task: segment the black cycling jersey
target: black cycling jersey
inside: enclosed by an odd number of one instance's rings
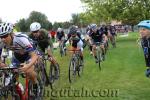
[[[77,43],[81,40],[82,40],[81,37],[81,33],[80,32],[76,32],[76,35],[75,36],[71,36],[73,35],[69,33],[67,36],[67,40],[66,41],[70,39],[72,42],[72,46],[76,48],[77,47]]]
[[[141,42],[144,53],[145,60],[147,68],[148,67],[150,67],[150,38],[148,39],[142,39],[142,41]]]
[[[107,36],[108,34],[108,28],[105,26],[101,26],[103,27],[100,27],[99,31]]]
[[[109,29],[111,35],[116,35],[116,30],[115,26],[110,26]]]
[[[57,32],[56,36],[58,40],[61,40],[62,37],[65,37],[64,31],[60,31],[62,32]]]
[[[96,33],[93,32],[88,35],[93,39],[93,42],[102,42],[103,40],[103,34],[105,33],[103,33],[98,30],[97,29]]]

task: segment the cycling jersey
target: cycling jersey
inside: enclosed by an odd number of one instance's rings
[[[25,34],[27,33],[23,33],[19,32],[20,33],[15,33],[12,37],[13,40],[11,46],[8,46],[4,44],[3,47],[0,48],[6,47],[6,48],[11,50],[15,53],[13,53],[12,63],[14,67],[18,67],[17,66],[21,64],[19,63],[24,63],[24,62],[29,60],[30,58],[30,52],[34,52],[35,50],[34,46],[33,45],[33,41]]]
[[[150,67],[150,38],[148,39],[142,39],[142,41],[141,42],[144,53],[145,60],[147,68],[148,67]]]
[[[114,36],[115,34],[116,36],[116,28],[114,26],[110,26],[109,30],[110,34]]]
[[[108,33],[108,28],[106,26],[102,26],[102,28],[101,26],[99,30],[102,34],[103,32],[107,37]]]
[[[57,32],[56,36],[58,40],[61,40],[63,36],[64,38],[65,36],[64,31],[60,31],[62,32]]]
[[[97,33],[91,32],[89,35],[92,39],[94,43],[97,42],[103,42],[103,34],[105,33],[103,33],[98,30],[95,32]]]
[[[49,46],[52,47],[52,42],[50,37],[48,33],[45,29],[41,29],[39,30],[40,36],[36,37],[32,36],[34,35],[30,33],[29,36],[32,40],[33,38],[33,41],[37,44],[37,48],[43,52],[45,52],[45,49],[49,47]]]

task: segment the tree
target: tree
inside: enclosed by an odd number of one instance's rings
[[[75,25],[79,25],[80,23],[80,18],[79,14],[72,14],[72,18],[71,22]]]
[[[30,31],[30,30],[29,27],[30,29],[30,24],[34,22],[39,22],[41,24],[42,28],[44,28],[48,30],[51,30],[52,28],[52,23],[48,21],[47,16],[41,13],[36,11],[32,11],[29,16],[29,18],[25,19],[24,18],[19,20],[17,24],[16,24],[18,28],[19,26],[19,30],[25,32]]]
[[[19,27],[19,31],[24,32],[25,32],[29,31],[29,27],[28,29],[29,25],[27,24],[27,20],[23,18],[24,19],[20,19],[18,23],[16,23],[16,27]]]
[[[92,16],[94,21],[99,22],[103,21],[108,22],[112,20],[116,20],[120,21],[124,24],[134,25],[138,23],[140,20],[149,19],[150,17],[150,0],[81,0],[82,3],[85,4],[86,12],[89,12],[91,16]]]
[[[39,22],[41,24],[42,28],[44,28],[48,30],[52,29],[52,23],[48,21],[48,19],[46,15],[40,12],[34,11],[33,10],[30,14],[28,20],[27,18],[27,22],[29,25],[33,22]]]

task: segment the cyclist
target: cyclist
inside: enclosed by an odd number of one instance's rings
[[[83,60],[83,45],[84,47],[83,43],[86,41],[83,39],[82,40],[81,34],[77,29],[75,25],[72,25],[69,29],[69,34],[68,32],[67,38],[64,42],[64,44],[69,40],[71,40],[71,43],[73,48],[77,48],[81,50],[81,55],[80,55],[82,62]]]
[[[52,29],[49,33],[51,36],[53,43],[55,42],[55,37],[56,33],[54,29]]]
[[[89,35],[92,31],[90,27],[90,25],[88,25],[86,29],[86,32],[87,40],[86,40],[89,47],[90,53],[90,55],[94,54],[92,52],[92,43],[91,45]]]
[[[106,43],[104,45],[105,46],[105,50],[107,50],[109,46],[108,39],[110,34],[107,26],[103,24],[103,25],[100,26],[100,31],[101,33],[105,34],[106,37]],[[106,52],[106,51],[105,51]]]
[[[145,20],[143,21],[142,21],[138,24],[140,36],[141,36],[141,43],[144,53],[147,70],[146,71],[146,76],[149,77],[150,77],[150,20]]]
[[[41,29],[41,27],[40,23],[36,22],[34,22],[30,25],[30,29],[31,33],[29,35],[30,38],[34,40],[32,41],[35,41],[37,45],[37,47],[40,52],[45,54],[46,50],[47,51],[49,59],[49,61],[55,64],[58,64],[54,58],[52,54],[51,49],[52,45],[51,47],[52,42],[51,44],[51,38],[50,38],[48,33],[45,29]],[[59,68],[55,68],[55,78],[58,79],[59,75],[59,70],[58,72]],[[59,66],[54,66],[57,67]]]
[[[21,70],[21,71],[26,73],[27,77],[30,78],[33,84],[33,89],[36,91],[32,91],[36,94],[37,94],[39,90],[38,85],[37,77],[36,76],[36,72],[34,70],[34,65],[36,62],[38,58],[38,56],[35,51],[35,49],[31,40],[29,40],[28,36],[24,34],[20,33],[16,34],[13,32],[13,28],[11,23],[1,23],[0,26],[0,37],[3,43],[4,43],[3,47],[4,46],[9,49],[13,51],[12,63],[13,67],[19,67],[20,64],[24,63],[22,68],[21,66],[19,69]],[[25,65],[25,62],[29,62],[27,63]],[[1,64],[3,63],[1,62],[0,62]],[[1,48],[3,48],[2,46]]]
[[[65,38],[65,34],[62,28],[59,27],[57,30],[56,38],[59,43],[59,47],[60,45],[64,40]]]
[[[108,26],[109,36],[110,40],[113,47],[115,48],[116,46],[116,41],[115,36],[117,36],[116,31],[116,30],[115,26],[110,25]]]
[[[96,55],[96,42],[100,42],[102,44],[100,46],[102,49],[103,60],[104,60],[104,56],[105,52],[104,44],[105,44],[107,39],[105,34],[102,32],[101,33],[99,29],[98,29],[96,24],[91,24],[90,26],[91,32],[89,34],[90,42],[92,46],[93,57],[94,55],[96,62],[97,63],[98,63],[98,59]]]

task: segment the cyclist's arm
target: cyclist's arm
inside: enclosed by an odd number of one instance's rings
[[[89,36],[89,43],[92,44],[92,40],[93,40],[91,36]]]
[[[46,48],[48,55],[48,57],[52,57],[52,51],[50,46],[47,47],[49,48]]]
[[[64,42],[64,44],[70,39],[71,35],[72,34],[68,34],[67,37],[67,38]]]
[[[64,38],[65,38],[65,34],[63,30],[62,33]]]
[[[30,62],[26,65],[28,65],[28,68],[34,65],[38,58],[38,55],[34,52],[33,51],[29,53],[29,54],[31,58]]]
[[[107,41],[107,37],[104,33],[103,36],[102,36],[104,41],[102,42],[106,43]]]
[[[53,43],[51,38],[49,36],[48,41],[50,43],[48,43],[51,49],[52,47],[53,49]]]

